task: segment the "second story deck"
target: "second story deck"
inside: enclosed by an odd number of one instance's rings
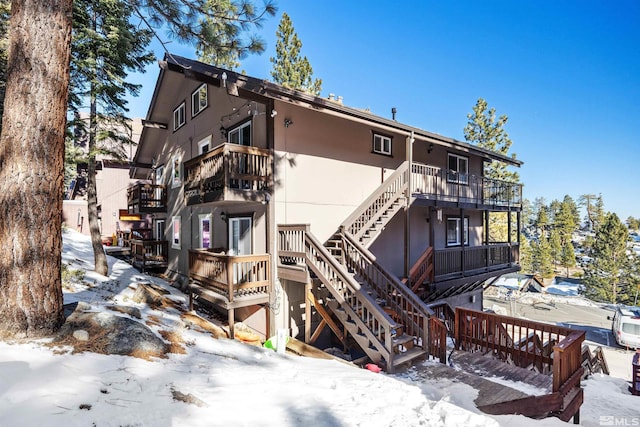
[[[486,208],[498,210],[520,209],[522,205],[522,184],[493,179],[471,174],[463,174],[434,166],[414,162],[411,166],[411,193],[416,199],[434,202],[439,205],[451,204],[455,206],[477,208]]]
[[[221,201],[245,201],[252,200],[259,201],[264,200],[265,194],[271,189],[272,175],[272,156],[269,150],[228,143],[221,145],[206,153],[184,163],[184,193],[187,206],[203,203]]]

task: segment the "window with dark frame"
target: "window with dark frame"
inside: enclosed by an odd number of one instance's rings
[[[447,181],[455,183],[466,184],[468,183],[468,158],[466,157],[451,153],[448,153],[448,164]]]
[[[461,246],[460,236],[461,237],[460,229],[461,217],[448,217],[446,222],[447,226],[446,232],[447,246]],[[464,217],[463,228],[462,233],[464,241],[464,245],[469,245],[469,236],[468,217]]]
[[[175,131],[184,125],[186,120],[185,117],[185,103],[183,102],[174,110],[173,115],[173,130]]]
[[[207,84],[202,84],[196,91],[192,93],[191,97],[192,101],[192,117],[194,117],[202,111],[208,106],[207,89]]]
[[[388,136],[375,133],[373,135],[373,152],[376,153],[391,156],[392,150],[392,138]]]

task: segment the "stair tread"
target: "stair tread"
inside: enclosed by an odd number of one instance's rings
[[[412,336],[407,334],[403,334],[393,339],[393,344],[396,345],[403,345],[407,343],[412,342],[414,341],[415,337]]]
[[[414,347],[404,352],[399,354],[394,357],[393,362],[394,366],[397,366],[406,363],[415,359],[426,355],[427,351],[419,347]]]

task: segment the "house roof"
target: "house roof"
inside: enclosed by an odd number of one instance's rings
[[[145,121],[150,124],[159,123],[170,124],[169,112],[160,113],[156,106],[165,104],[164,99],[168,96],[161,93],[160,88],[164,86],[165,80],[180,75],[220,87],[223,83],[223,74],[227,76],[225,84],[229,93],[266,100],[270,98],[279,101],[298,104],[303,103],[319,111],[335,112],[349,117],[355,120],[364,121],[375,125],[387,127],[414,137],[416,139],[473,153],[489,161],[500,161],[513,166],[521,166],[523,162],[508,156],[502,155],[483,148],[434,133],[373,114],[369,112],[346,106],[340,102],[316,96],[300,91],[287,88],[269,81],[244,75],[173,54],[167,53],[160,63],[161,69]],[[134,164],[139,162],[140,149],[149,133],[154,133],[153,127],[145,127],[141,135],[139,148],[134,158]]]

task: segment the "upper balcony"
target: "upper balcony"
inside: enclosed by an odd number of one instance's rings
[[[215,148],[211,151],[185,162],[184,167],[184,193],[187,206],[188,205],[219,201],[232,201],[263,200],[261,193],[270,191],[272,178],[272,156],[269,150],[227,143]]]
[[[128,212],[131,214],[152,213],[166,212],[167,208],[167,198],[165,185],[161,185],[145,183],[138,183],[127,187]]]
[[[503,181],[470,174],[463,174],[433,166],[413,162],[411,166],[411,190],[414,197],[421,199],[431,200],[444,203],[452,203],[458,206],[465,206],[477,208],[488,208],[502,210],[513,208],[519,209],[522,205],[522,184]]]

